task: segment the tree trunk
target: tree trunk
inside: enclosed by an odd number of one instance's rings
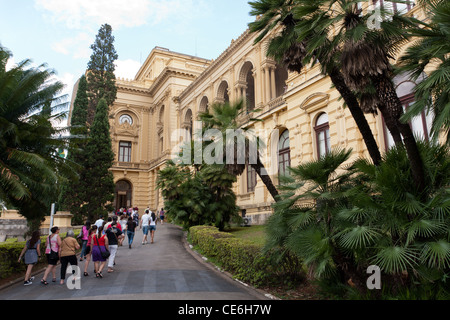
[[[268,174],[265,168],[263,163],[261,161],[259,156],[258,156],[256,164],[251,164],[251,167],[254,168],[260,178],[265,185],[275,201],[277,202],[280,200],[279,193],[272,180]]]
[[[396,145],[399,146],[403,145],[403,141],[398,127],[395,119],[393,119],[387,108],[384,104],[379,105],[379,109],[384,119],[386,126],[390,132]]]
[[[379,99],[385,104],[389,114],[395,122],[403,138],[403,140],[409,160],[411,164],[411,171],[417,190],[423,190],[425,186],[425,177],[423,163],[414,135],[410,126],[401,122],[400,119],[403,114],[403,107],[398,97],[392,82],[386,75],[381,75],[374,78],[374,82]]]
[[[378,166],[381,161],[381,154],[372,132],[363,112],[359,105],[358,101],[355,96],[348,87],[345,83],[344,79],[341,73],[338,69],[334,68],[329,75],[334,85],[346,103],[361,134],[374,164],[374,165]]]

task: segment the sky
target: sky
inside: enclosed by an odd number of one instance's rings
[[[70,100],[74,84],[85,71],[92,52],[90,45],[94,43],[95,37],[102,24],[107,23],[112,25],[115,48],[119,57],[117,61],[116,77],[132,79],[153,48],[157,46],[166,48],[173,51],[215,60],[230,44],[232,39],[238,38],[248,27],[248,23],[255,20],[249,13],[251,9],[247,0],[65,0],[0,0],[0,45],[12,52],[11,64],[30,58],[35,66],[43,64],[56,72],[56,77],[66,85],[63,93],[68,95]]]

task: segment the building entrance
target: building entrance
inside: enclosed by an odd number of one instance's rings
[[[132,204],[132,187],[130,183],[126,181],[122,180],[116,183],[115,196],[115,208],[116,212],[121,208],[126,208],[131,206]]]

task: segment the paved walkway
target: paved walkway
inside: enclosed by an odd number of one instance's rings
[[[23,286],[23,280],[0,291],[0,300],[72,300],[103,300],[107,299],[122,300],[262,300],[268,299],[265,295],[251,288],[246,287],[218,271],[191,251],[185,242],[182,230],[171,224],[158,225],[154,244],[141,245],[143,231],[137,230],[132,250],[128,248],[128,240],[124,240],[124,246],[119,248],[116,258],[115,272],[107,273],[107,266],[103,272],[103,279],[96,278],[93,269],[93,263],[88,267],[89,277],[81,277],[81,290],[70,290],[67,286],[59,284],[59,266],[57,270],[57,282],[51,282],[51,273],[48,278],[49,285],[45,286],[40,283],[43,273],[37,274],[31,286]],[[83,271],[85,262],[77,262]]]

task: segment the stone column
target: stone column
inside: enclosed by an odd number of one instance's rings
[[[276,91],[275,74],[275,67],[270,67],[270,71],[271,85],[271,100],[275,98],[276,98]]]
[[[266,104],[269,103],[270,99],[270,78],[269,67],[266,66],[264,69],[265,79],[264,83],[265,85],[265,102]]]

